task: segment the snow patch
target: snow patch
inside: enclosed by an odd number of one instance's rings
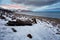
[[[3,21],[1,22],[0,23],[0,39],[3,40],[60,40],[60,35],[56,35],[56,30],[57,28],[52,26],[52,25],[42,21],[37,20],[38,22],[38,23],[31,26],[10,26],[12,27],[8,26],[1,27],[3,26],[1,26],[2,22],[4,24],[3,22],[6,22],[1,20],[0,21]],[[27,34],[31,34],[32,35],[32,39],[28,38],[27,35]],[[18,31],[16,33],[11,30],[11,28],[15,28],[14,29]],[[5,29],[3,28],[5,27]]]

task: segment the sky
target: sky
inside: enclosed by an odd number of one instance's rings
[[[52,9],[56,9],[60,8],[60,0],[0,0],[0,5],[3,4],[1,5],[5,4],[4,5],[8,4],[7,5],[12,4],[16,5],[14,4],[18,5],[17,4],[21,6],[26,7],[30,10],[35,11],[42,11]]]

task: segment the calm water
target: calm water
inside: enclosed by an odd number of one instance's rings
[[[39,16],[48,17],[55,18],[59,18],[60,20],[60,13],[24,13],[22,14],[34,15]]]
[[[35,13],[35,15],[47,17],[58,18],[60,18],[60,13]]]

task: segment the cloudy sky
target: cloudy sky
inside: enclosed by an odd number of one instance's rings
[[[56,8],[60,8],[60,0],[0,0],[0,4],[20,4],[18,5],[29,7],[27,8],[34,11],[38,11],[51,9]]]
[[[11,0],[14,2],[27,5],[39,6],[49,5],[55,3],[59,2],[60,0]]]

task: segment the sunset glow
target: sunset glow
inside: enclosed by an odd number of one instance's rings
[[[1,7],[8,9],[13,9],[11,8],[16,9],[27,9],[27,7],[18,5],[13,4],[15,5],[13,5],[9,4],[11,5],[1,5]]]

